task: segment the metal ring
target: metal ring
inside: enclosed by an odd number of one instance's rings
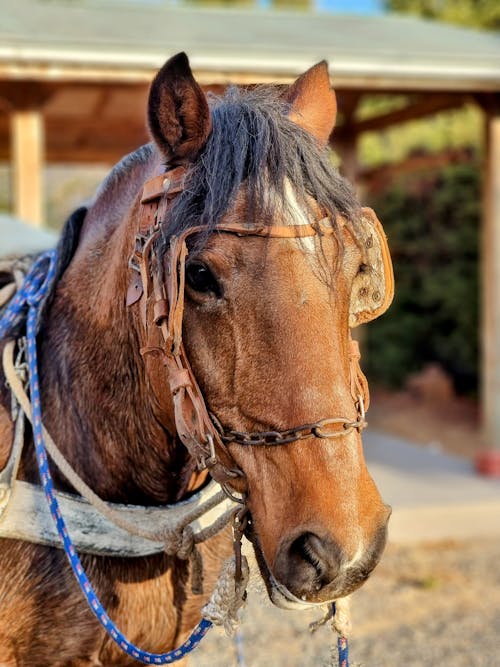
[[[236,503],[243,505],[247,504],[246,503],[246,496],[243,494],[242,498],[239,498],[233,494],[226,483],[220,483],[221,488],[226,495],[228,497]]]
[[[214,440],[212,435],[206,432],[205,437],[207,442],[209,446],[209,456],[205,457],[201,457],[200,462],[203,467],[200,469],[203,469],[215,466],[217,464],[217,460],[215,450]]]
[[[348,423],[344,418],[331,418],[319,421],[311,430],[315,437],[322,438],[329,438],[338,437],[345,434],[342,430],[338,431],[329,431],[323,432],[321,429],[328,425],[337,424],[342,424],[345,429],[345,424]]]

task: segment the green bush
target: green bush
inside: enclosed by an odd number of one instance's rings
[[[374,381],[393,387],[400,387],[409,374],[420,369],[428,362],[438,362],[452,375],[457,391],[464,393],[476,393],[478,381],[478,268],[478,248],[480,225],[480,175],[478,166],[466,164],[450,166],[439,172],[406,176],[372,199],[371,204],[382,222],[388,236],[394,265],[396,290],[393,304],[387,313],[367,327],[367,370]]]

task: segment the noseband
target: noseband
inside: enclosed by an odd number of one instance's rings
[[[202,393],[190,365],[182,340],[182,325],[184,306],[185,265],[188,254],[187,238],[199,233],[206,233],[206,227],[196,226],[170,237],[170,244],[164,264],[156,253],[156,245],[167,210],[173,199],[183,190],[186,172],[185,167],[178,167],[146,182],[141,199],[141,209],[134,253],[130,257],[129,265],[133,272],[127,295],[127,307],[139,301],[140,316],[146,333],[147,346],[141,349],[141,354],[160,353],[166,371],[174,405],[175,426],[180,439],[197,462],[199,470],[208,469],[212,477],[224,486],[231,480],[242,475],[228,450],[228,444],[260,446],[282,445],[308,438],[335,438],[344,436],[354,430],[361,431],[366,425],[365,414],[369,401],[368,385],[359,365],[359,349],[356,341],[349,340],[350,382],[351,394],[357,410],[357,420],[351,420],[340,417],[329,418],[279,431],[245,433],[225,428],[214,415],[209,413]],[[324,220],[311,224],[283,226],[267,225],[263,226],[223,223],[215,226],[213,231],[235,235],[239,237],[298,238],[333,235],[335,229]],[[161,345],[148,345],[159,328],[161,332]]]

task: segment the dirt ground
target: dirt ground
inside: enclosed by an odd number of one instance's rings
[[[363,587],[352,596],[351,609],[353,628],[350,644],[351,667],[500,667],[500,541],[482,540],[473,542],[446,542],[405,547],[390,545],[377,569]],[[337,665],[336,658],[332,658],[331,646],[336,637],[327,625],[311,636],[307,625],[318,618],[319,612],[282,611],[272,606],[257,582],[251,587],[248,603],[242,615],[241,638],[243,661],[237,662],[236,643],[216,629],[211,631],[190,662],[191,667],[329,667]]]
[[[481,433],[479,408],[477,402],[469,398],[453,396],[438,398],[433,396],[419,397],[409,391],[391,392],[379,389],[372,391],[371,404],[367,417],[370,428],[404,438],[416,443],[437,448],[449,453],[474,460],[476,454],[486,446]]]
[[[500,541],[483,539],[466,542],[445,542],[405,546],[389,545],[380,564],[366,584],[352,596],[351,609],[353,629],[350,641],[351,667],[500,667]],[[256,576],[244,611],[240,639],[243,657],[238,663],[236,642],[217,630],[211,631],[199,651],[190,662],[191,667],[329,667],[337,666],[336,651],[332,652],[335,636],[327,625],[311,636],[307,626],[321,614],[313,611],[293,612],[279,610],[270,604]],[[472,459],[484,445],[481,439],[477,406],[469,399],[449,397],[445,400],[430,400],[407,391],[394,394],[378,391],[373,393],[368,419],[370,426],[377,430],[408,438],[415,442]]]

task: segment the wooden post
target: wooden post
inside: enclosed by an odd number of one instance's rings
[[[486,109],[486,117],[485,167],[484,180],[482,247],[482,402],[483,426],[487,449],[478,456],[477,467],[480,472],[489,475],[500,476],[500,104]]]
[[[23,220],[38,226],[43,225],[44,213],[43,182],[44,150],[44,122],[42,113],[38,110],[30,109],[26,110],[12,110],[11,115],[11,133],[12,173],[14,212],[16,216]]]

